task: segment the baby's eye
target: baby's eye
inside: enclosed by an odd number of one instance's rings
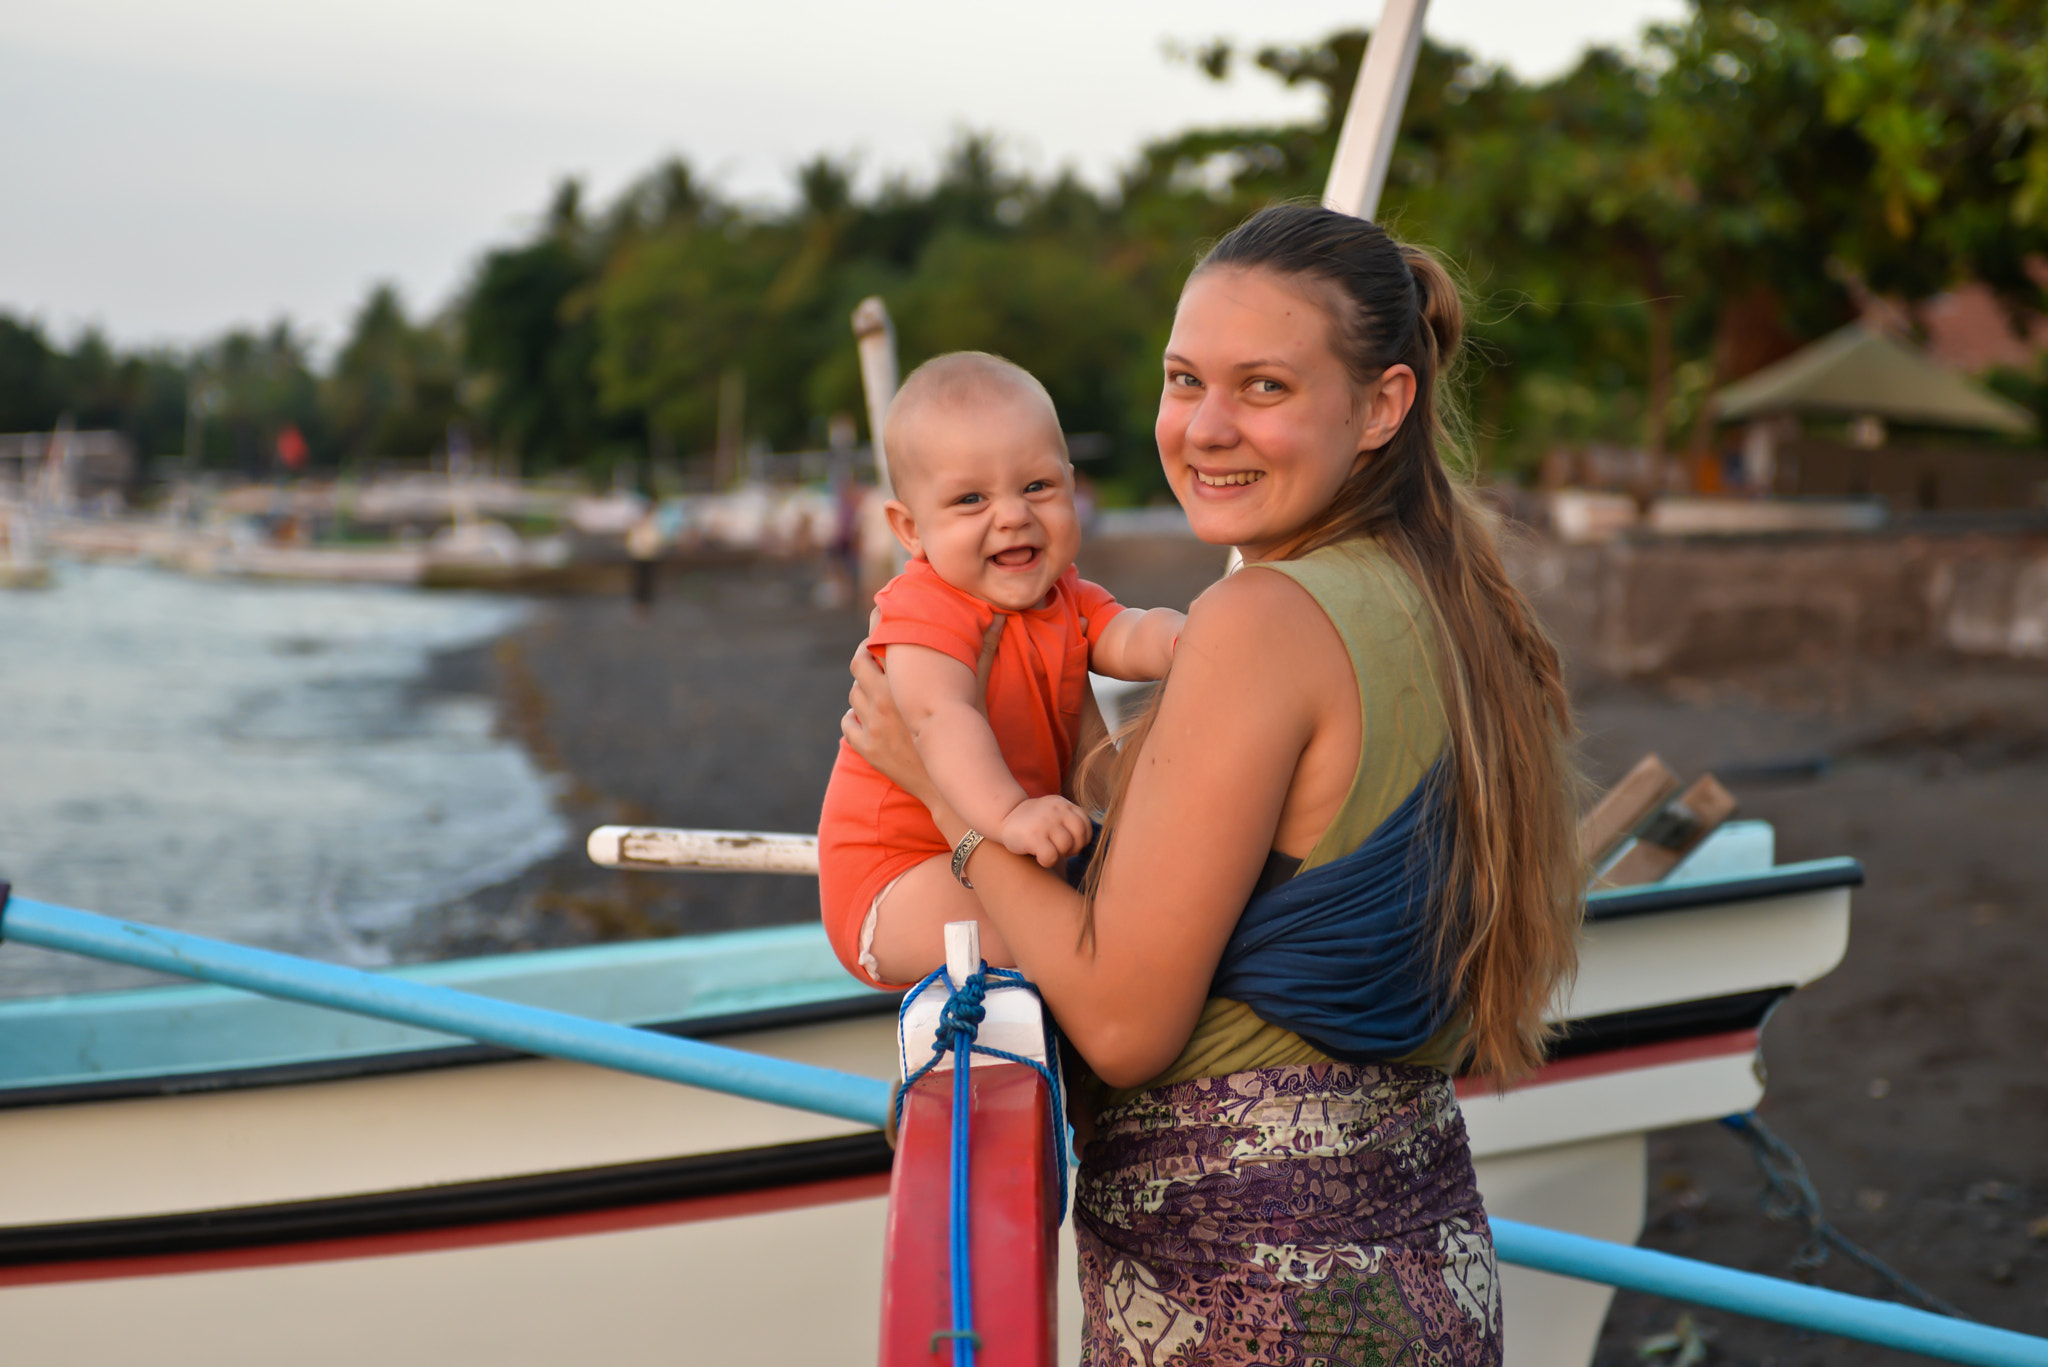
[[[1030,494],[1047,490],[1051,487],[1051,482],[1046,480],[1036,480],[1027,485],[1024,492]]]
[[[960,497],[957,502],[963,505],[970,505],[977,504],[984,501],[984,496],[978,493],[968,493]]]

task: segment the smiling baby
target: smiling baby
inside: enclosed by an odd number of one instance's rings
[[[886,505],[890,526],[913,560],[878,596],[868,647],[884,660],[890,690],[932,781],[949,807],[972,828],[963,846],[986,837],[1049,868],[1085,847],[1092,831],[1088,816],[1062,794],[1078,741],[1088,670],[1129,681],[1162,678],[1186,617],[1170,609],[1128,610],[1073,569],[1081,536],[1066,445],[1051,397],[1029,372],[992,354],[961,351],[934,358],[909,375],[888,411],[883,438],[897,497]],[[969,887],[952,873],[954,849],[941,836],[924,804],[873,769],[842,741],[820,818],[820,890],[827,936],[848,970],[875,986],[912,983],[944,962],[943,925],[980,919],[984,958],[1002,967],[1012,960]],[[997,614],[1008,616],[989,674],[984,713],[976,673],[985,633]]]

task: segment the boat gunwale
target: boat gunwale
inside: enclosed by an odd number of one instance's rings
[[[1585,920],[1590,924],[1641,916],[1683,911],[1724,904],[1737,904],[1812,892],[1859,887],[1866,881],[1862,863],[1854,858],[1837,857],[1776,866],[1762,872],[1676,883],[1658,883],[1593,891],[1586,897]]]
[[[408,1049],[339,1053],[276,1063],[140,1072],[118,1076],[0,1087],[0,1111],[15,1109],[341,1081],[438,1069],[532,1059],[532,1054],[489,1045],[466,1043]],[[1590,892],[1584,916],[1589,924],[1702,909],[1863,885],[1865,871],[1855,858],[1833,858],[1779,866],[1755,873]],[[684,1038],[710,1038],[827,1023],[895,1012],[902,994],[859,991],[845,995],[780,1006],[643,1024],[637,1027]],[[1604,1017],[1564,1022],[1560,1057],[1609,1047],[1596,1041],[1607,1032]],[[1616,1013],[1613,1025],[1626,1033],[1641,1011]],[[1685,1010],[1693,1003],[1670,1003],[1643,1011]]]
[[[0,1111],[43,1106],[78,1104],[354,1080],[448,1068],[535,1060],[539,1055],[492,1045],[472,1043],[413,1049],[332,1055],[283,1063],[135,1074],[126,1076],[0,1088]],[[707,1039],[801,1027],[896,1013],[902,994],[866,991],[859,994],[740,1012],[635,1025],[639,1029],[682,1038]]]

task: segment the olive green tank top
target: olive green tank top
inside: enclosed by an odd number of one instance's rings
[[[1438,672],[1437,634],[1420,588],[1374,540],[1357,540],[1326,547],[1294,560],[1261,563],[1247,568],[1284,574],[1305,589],[1331,621],[1350,659],[1359,693],[1362,726],[1358,767],[1348,794],[1321,838],[1293,872],[1305,871],[1342,857],[1361,845],[1422,781],[1443,752],[1448,732]],[[1180,1056],[1161,1074],[1137,1088],[1097,1090],[1095,1110],[1123,1103],[1143,1091],[1188,1080],[1261,1068],[1334,1061],[1299,1035],[1262,1020],[1246,1005],[1222,997],[1208,999]],[[1462,1052],[1466,1027],[1461,1012],[1412,1054],[1398,1061],[1453,1070]]]

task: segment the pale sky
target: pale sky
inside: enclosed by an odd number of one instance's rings
[[[0,309],[37,318],[63,339],[94,322],[124,343],[185,342],[288,314],[331,346],[372,284],[393,280],[416,312],[445,304],[485,249],[526,232],[560,176],[578,174],[600,204],[663,156],[680,154],[732,195],[784,198],[796,165],[821,151],[856,157],[867,175],[926,172],[959,129],[995,132],[1021,164],[1041,172],[1067,165],[1101,185],[1148,139],[1198,125],[1308,117],[1316,99],[1247,69],[1220,86],[1163,54],[1167,41],[1300,42],[1377,19],[1381,0],[1304,0],[1269,6],[1190,0],[1167,6],[1096,0],[913,0],[881,5],[829,0],[581,0],[15,0],[0,19]],[[1645,23],[1681,17],[1685,0],[1434,0],[1427,31],[1534,79],[1568,68],[1590,41],[1632,49]]]

